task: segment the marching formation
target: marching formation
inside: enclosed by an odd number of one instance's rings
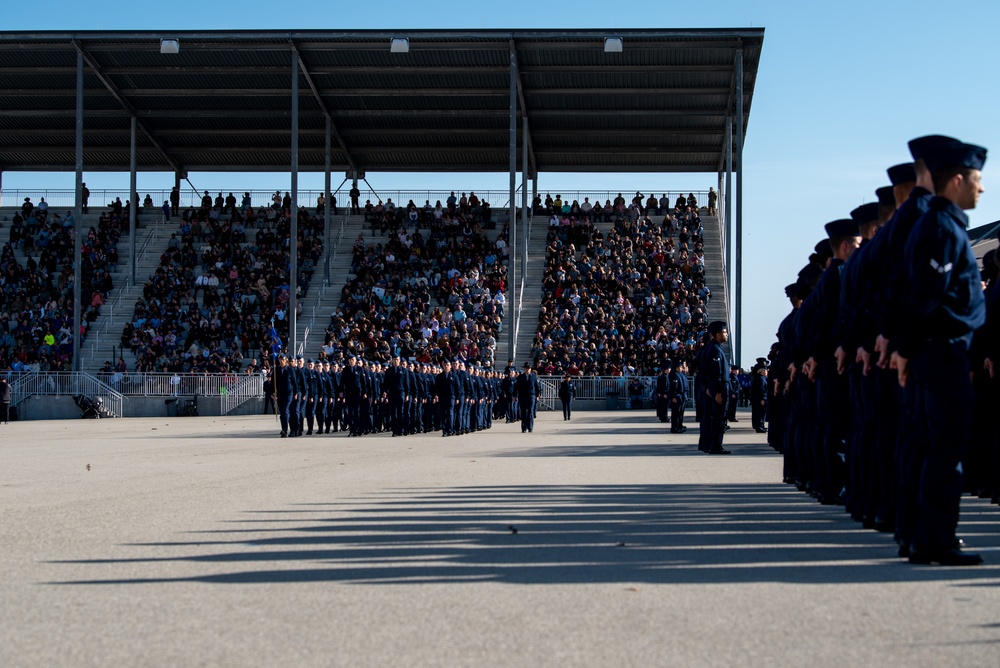
[[[832,221],[795,282],[785,288],[793,310],[780,324],[771,355],[769,444],[784,455],[784,480],[829,505],[844,505],[852,518],[869,528],[895,535],[901,557],[917,564],[974,565],[983,562],[979,555],[965,551],[956,533],[963,490],[998,501],[998,432],[976,416],[986,410],[997,393],[994,377],[1000,292],[997,266],[990,257],[982,275],[968,239],[966,210],[974,208],[983,189],[980,181],[987,149],[935,134],[908,142],[913,161],[888,168],[890,184],[875,191],[877,202],[860,206],[846,218]]]
[[[281,426],[280,438],[346,432],[352,437],[391,431],[393,437],[441,431],[443,436],[461,435],[491,428],[494,419],[505,418],[508,423],[520,418],[523,431],[532,431],[539,388],[537,377],[527,364],[519,376],[512,365],[503,373],[447,360],[440,365],[420,364],[393,357],[388,364],[349,356],[344,364],[279,355],[273,379],[277,413]]]

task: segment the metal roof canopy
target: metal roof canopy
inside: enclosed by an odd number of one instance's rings
[[[491,30],[92,32],[3,32],[0,40],[0,171],[72,171],[75,167],[76,68],[78,49],[84,57],[84,164],[86,171],[127,171],[129,166],[131,119],[137,117],[137,168],[141,171],[288,171],[291,163],[292,60],[298,53],[299,171],[324,172],[327,115],[332,133],[330,164],[335,171],[509,171],[511,61],[516,63],[519,134],[526,118],[529,172],[722,172],[725,165],[727,119],[736,115],[738,53],[742,53],[743,133],[744,137],[765,30],[749,29],[607,30]],[[180,54],[160,54],[160,38],[178,38]],[[622,37],[622,53],[604,53],[605,37]],[[390,38],[408,38],[409,53],[390,53]]]

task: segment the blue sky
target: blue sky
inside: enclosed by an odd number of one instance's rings
[[[764,27],[766,32],[744,151],[744,313],[742,357],[745,362],[767,352],[779,321],[789,309],[781,288],[793,280],[829,220],[846,216],[856,205],[873,200],[875,188],[888,184],[884,168],[908,160],[906,140],[927,133],[950,134],[996,151],[983,172],[986,192],[971,215],[972,227],[1000,219],[1000,124],[997,120],[1000,96],[995,30],[1000,26],[1000,1],[972,0],[954,4],[938,2],[841,1],[836,3],[707,1],[687,3],[582,1],[537,3],[401,2],[332,3],[304,0],[291,6],[257,1],[203,3],[180,0],[165,4],[55,1],[43,6],[20,2],[4,8],[0,21],[1,30],[95,30],[509,28],[633,28]],[[716,175],[567,175],[540,174],[541,190],[619,190],[708,189]],[[506,189],[507,175],[368,175],[375,188]],[[287,175],[195,175],[195,185],[209,189],[286,188]],[[3,188],[73,187],[71,175],[7,173],[3,177]],[[88,175],[89,187],[127,188],[127,175]],[[140,175],[139,189],[170,187],[170,175]],[[301,175],[300,187],[321,187],[321,176]]]

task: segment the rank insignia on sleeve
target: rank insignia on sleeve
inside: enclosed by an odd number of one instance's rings
[[[953,267],[953,263],[948,263],[943,266],[933,259],[931,259],[930,262],[932,268],[940,274],[944,274],[951,271]]]

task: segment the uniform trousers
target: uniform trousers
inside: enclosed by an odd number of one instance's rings
[[[968,447],[973,401],[969,361],[964,345],[940,341],[932,341],[922,346],[911,358],[910,381],[916,381],[916,406],[919,418],[919,426],[926,435],[926,448],[921,462],[918,451],[914,453],[913,474],[919,473],[915,529],[912,547],[924,552],[935,554],[958,547],[956,533],[962,489],[962,463]]]

